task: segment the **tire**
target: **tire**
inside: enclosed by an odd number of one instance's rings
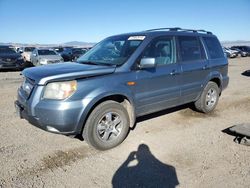
[[[97,106],[90,114],[86,122],[83,132],[83,137],[86,142],[93,147],[99,150],[105,150],[110,149],[120,144],[124,140],[128,133],[129,129],[129,116],[127,110],[121,104],[114,101],[105,101]]]
[[[219,93],[220,91],[218,85],[214,82],[210,81],[205,87],[200,97],[194,104],[196,109],[201,112],[205,113],[209,113],[213,111],[215,108],[218,102],[219,98]]]

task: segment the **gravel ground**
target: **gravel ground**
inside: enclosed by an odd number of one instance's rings
[[[97,151],[89,147],[84,141],[50,133],[43,131],[16,117],[13,103],[16,98],[16,91],[21,82],[20,72],[0,72],[0,187],[113,187],[230,187],[250,187],[250,147],[234,143],[233,137],[221,131],[236,124],[250,123],[250,77],[241,75],[243,72],[250,69],[250,58],[229,59],[229,70],[230,82],[229,86],[224,92],[214,113],[207,115],[201,114],[193,111],[186,106],[169,110],[140,118],[135,128],[121,145],[111,150],[103,152]]]

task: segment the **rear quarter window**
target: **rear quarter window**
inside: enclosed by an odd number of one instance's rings
[[[224,56],[221,45],[220,44],[217,38],[213,37],[203,37],[203,40],[208,50],[209,55],[211,59],[223,58]]]
[[[205,54],[204,50],[202,46],[199,38],[194,36],[179,36],[178,39],[180,54],[181,60],[184,61],[193,61],[198,60],[205,59]]]

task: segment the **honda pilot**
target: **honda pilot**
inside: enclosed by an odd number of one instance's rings
[[[24,79],[22,84],[18,90],[18,98],[15,104],[18,114],[32,124],[47,131],[67,135],[80,135],[93,147],[100,150],[107,150],[120,144],[128,134],[130,127],[134,126],[137,117],[180,105],[193,102],[197,110],[204,113],[210,113],[215,109],[222,92],[227,86],[229,81],[228,72],[228,61],[216,36],[207,31],[176,28],[161,28],[140,32],[124,34],[109,37],[97,44],[75,62],[54,64],[26,69],[22,72]]]

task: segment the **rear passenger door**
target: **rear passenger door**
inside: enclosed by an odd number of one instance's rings
[[[179,36],[178,39],[178,55],[181,68],[181,78],[180,82],[181,92],[181,103],[186,103],[190,102],[195,101],[202,91],[203,85],[208,73],[209,63],[207,59],[203,45],[200,39],[200,37],[194,36]]]
[[[136,91],[135,93],[137,112],[138,115],[142,115],[153,112],[168,108],[179,104],[180,88],[178,84],[179,80],[180,72],[180,68],[176,61],[176,50],[174,37],[160,37],[151,41],[151,43],[145,48],[138,61],[139,63],[142,58],[155,58],[156,66],[157,67],[151,68],[140,69],[136,71]]]

